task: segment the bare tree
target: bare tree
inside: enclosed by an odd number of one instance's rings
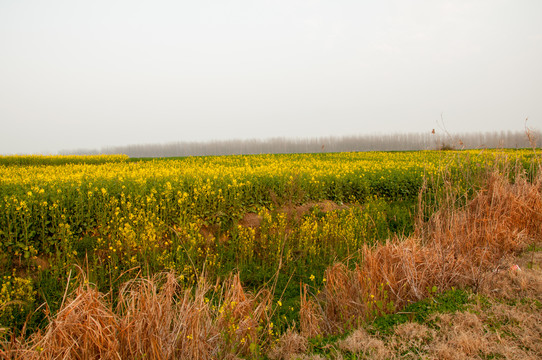
[[[161,144],[140,144],[105,147],[100,150],[90,149],[64,150],[59,154],[125,154],[131,157],[164,157],[187,156],[226,155],[255,154],[345,152],[368,151],[404,151],[446,149],[508,148],[527,148],[531,146],[525,132],[515,131],[464,133],[451,134],[446,131],[433,131],[425,133],[407,133],[387,134],[353,135],[337,137],[333,136],[313,138],[289,138],[279,137],[267,139],[229,140],[219,140],[203,142],[177,142]],[[533,138],[539,138],[539,131],[531,130]]]

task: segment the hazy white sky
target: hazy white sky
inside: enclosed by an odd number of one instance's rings
[[[117,145],[240,138],[305,137],[401,132],[424,132],[436,127],[442,115],[446,128],[451,132],[507,130],[522,130],[527,117],[529,126],[542,129],[542,0],[419,0],[345,1],[293,0],[199,1],[73,0],[0,0],[0,154],[53,152],[64,149],[95,148]]]

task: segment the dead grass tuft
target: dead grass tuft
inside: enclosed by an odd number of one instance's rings
[[[488,340],[484,334],[482,324],[476,315],[468,313],[458,313],[451,316],[451,322],[440,322],[439,336],[436,342],[436,347],[440,348],[439,344],[444,343],[449,347],[455,349],[456,353],[466,356],[468,358],[472,358],[481,353],[487,352],[489,345]]]
[[[71,299],[69,299],[50,323],[45,333],[34,348],[39,351],[31,358],[58,359],[120,359],[119,354],[121,346],[118,338],[117,317],[110,307],[106,305],[105,296],[87,284],[79,286]]]
[[[303,355],[307,351],[308,347],[308,342],[307,337],[302,335],[298,333],[293,329],[289,329],[279,338],[278,342],[271,350],[268,354],[269,358],[276,360],[285,360],[296,359]]]
[[[481,293],[491,296],[495,296],[504,299],[514,299],[518,297],[525,298],[536,299],[542,302],[542,276],[539,275],[542,271],[542,253],[538,252],[529,252],[520,259],[508,258],[502,262],[501,266],[486,274],[486,276],[480,288]]]
[[[258,330],[260,324],[266,324],[269,320],[269,312],[271,308],[272,294],[269,290],[263,289],[255,295],[245,292],[241,283],[239,273],[237,273],[224,282],[223,288],[224,290],[223,299],[216,322],[217,328],[220,332],[222,338],[221,347],[221,353],[226,354],[226,353],[239,354],[245,356],[251,355],[251,344],[262,346],[268,344],[269,338],[266,331]]]
[[[302,335],[310,338],[316,336],[321,335],[326,332],[328,322],[325,321],[324,315],[319,303],[310,298],[308,292],[308,285],[306,284],[301,286],[299,319]]]
[[[271,302],[271,291],[263,290],[255,295],[245,292],[241,285],[238,274],[232,276],[223,283],[223,294],[218,294],[217,305],[212,305],[213,300],[208,298],[211,287],[202,275],[195,289],[182,289],[174,273],[165,273],[149,278],[138,278],[126,283],[120,290],[117,307],[113,310],[107,296],[99,292],[89,284],[81,284],[71,297],[66,300],[55,318],[51,320],[44,333],[36,333],[31,341],[17,341],[0,350],[0,355],[10,359],[128,359],[136,358],[163,359],[234,359],[240,356],[251,357],[253,351],[269,344],[269,333],[262,330],[268,321]]]
[[[148,357],[157,359],[182,358],[209,358],[215,346],[213,339],[217,332],[213,325],[211,311],[204,300],[210,286],[201,279],[193,294],[189,291],[180,292],[180,287],[173,273],[159,274],[151,279],[137,279],[128,283],[122,288],[119,298],[118,313],[122,315],[119,320],[119,338],[122,345],[120,353],[122,358],[137,357]]]
[[[363,249],[363,262],[354,270],[349,270],[342,264],[335,264],[326,271],[327,282],[324,290],[325,302],[323,317],[332,324],[327,327],[332,329],[350,327],[357,322],[403,307],[407,302],[421,300],[435,290],[442,291],[455,287],[471,287],[477,290],[487,285],[487,270],[498,269],[507,255],[517,253],[530,244],[541,242],[542,229],[539,225],[542,221],[542,177],[538,177],[533,184],[520,175],[516,176],[516,182],[512,184],[502,175],[495,173],[490,176],[487,188],[479,192],[469,204],[461,209],[443,208],[437,212],[418,234],[425,234],[422,238],[393,239],[382,245]],[[538,284],[534,290],[529,281],[518,276],[514,285],[527,293],[538,291]]]
[[[435,331],[425,325],[414,322],[409,322],[402,324],[398,325],[395,329],[395,335],[404,339],[413,344],[418,345],[429,340],[435,336]]]
[[[338,348],[341,350],[353,353],[373,359],[389,359],[392,354],[390,350],[381,339],[370,335],[363,329],[358,329],[345,339],[338,342]]]

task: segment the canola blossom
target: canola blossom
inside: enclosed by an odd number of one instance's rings
[[[476,173],[492,169],[498,158],[509,157],[528,169],[534,152],[528,150],[472,151],[455,152],[427,151],[188,157],[172,159],[129,159],[125,156],[67,157],[0,157],[0,278],[12,277],[14,269],[26,275],[29,282],[18,281],[31,293],[18,296],[35,299],[32,283],[44,293],[50,291],[42,285],[51,279],[65,281],[72,265],[77,264],[88,269],[91,281],[110,286],[113,280],[120,284],[127,272],[137,268],[146,273],[174,269],[184,282],[194,282],[203,269],[218,276],[239,268],[248,274],[244,278],[257,284],[267,280],[279,261],[307,282],[316,283],[314,273],[321,279],[323,268],[333,260],[354,256],[361,247],[397,233],[406,233],[412,226],[416,200],[427,179],[435,179],[433,185],[446,174],[460,190],[469,191]],[[331,211],[323,211],[318,204],[325,200],[338,205]],[[316,204],[297,216],[293,215],[297,206],[309,203]],[[246,214],[252,214],[256,224],[246,224]],[[15,295],[18,291],[11,282],[9,288]],[[2,299],[12,299],[6,289]]]
[[[126,244],[136,252],[160,242],[167,243],[173,228],[185,235],[199,232],[202,225],[218,224],[222,230],[235,231],[235,223],[247,212],[265,212],[286,202],[297,204],[325,199],[337,202],[360,203],[373,196],[394,200],[415,199],[425,177],[433,176],[444,169],[465,173],[465,168],[491,168],[496,156],[513,156],[527,162],[531,155],[531,151],[501,151],[497,152],[485,151],[471,151],[446,153],[433,151],[411,152],[392,152],[206,157],[129,162],[123,157],[89,157],[90,163],[82,163],[85,157],[42,157],[45,164],[55,162],[62,165],[39,165],[39,157],[33,157],[34,166],[0,166],[0,235],[3,251],[15,255],[22,254],[26,257],[40,253],[49,253],[63,241],[68,241],[75,248],[80,239],[91,237],[98,243],[109,242]],[[250,237],[250,230],[240,230],[240,237]],[[310,233],[307,224],[300,228]]]

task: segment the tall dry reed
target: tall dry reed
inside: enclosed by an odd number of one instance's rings
[[[263,290],[256,294],[246,292],[241,285],[239,274],[233,274],[220,285],[212,287],[202,275],[195,288],[182,288],[174,273],[165,273],[149,278],[138,278],[128,282],[121,288],[116,307],[112,305],[108,296],[99,292],[91,285],[83,281],[73,294],[65,300],[62,307],[43,332],[36,333],[30,340],[18,339],[0,349],[0,357],[11,359],[229,359],[240,356],[249,357],[260,352],[270,341],[268,325],[272,299],[270,291]]]
[[[476,290],[484,280],[483,274],[493,268],[498,268],[502,259],[507,255],[519,252],[530,244],[539,243],[542,239],[542,177],[539,171],[536,179],[530,182],[520,173],[511,184],[504,173],[494,172],[488,176],[487,186],[482,190],[465,206],[458,209],[451,206],[444,206],[435,213],[428,222],[419,223],[415,235],[406,239],[393,238],[383,245],[362,248],[363,261],[352,270],[342,263],[337,263],[326,270],[326,284],[320,300],[322,304],[321,310],[305,299],[306,310],[301,319],[301,331],[310,334],[314,333],[314,319],[322,319],[319,326],[337,331],[356,325],[379,314],[395,311],[405,306],[408,302],[420,300],[437,291],[443,291],[455,287],[470,287]]]

